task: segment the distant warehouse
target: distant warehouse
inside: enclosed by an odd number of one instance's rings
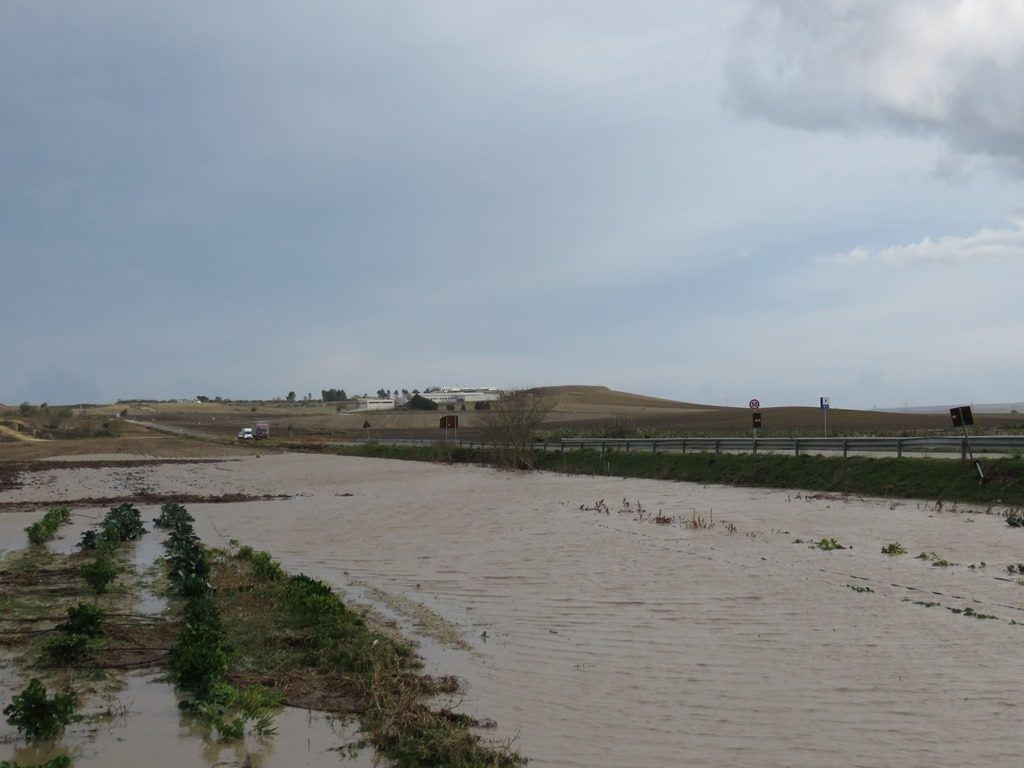
[[[500,389],[493,387],[459,388],[450,387],[429,388],[421,393],[422,397],[429,399],[441,405],[483,402],[488,401],[495,401],[500,399],[502,393]]]
[[[357,398],[356,410],[393,410],[395,407],[395,400],[388,398]]]

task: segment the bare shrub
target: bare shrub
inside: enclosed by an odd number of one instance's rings
[[[493,402],[489,410],[481,412],[486,434],[489,440],[495,444],[497,453],[504,465],[514,470],[533,468],[530,456],[535,433],[550,411],[553,403],[534,391],[522,390],[504,394],[498,401]]]

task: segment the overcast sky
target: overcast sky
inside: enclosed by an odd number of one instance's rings
[[[273,397],[337,387],[353,392],[446,385],[600,384],[645,394],[716,404],[811,405],[830,394],[834,407],[1024,401],[1024,0],[529,1],[499,2],[194,2],[1,0],[0,5],[0,402],[93,402],[135,397]]]

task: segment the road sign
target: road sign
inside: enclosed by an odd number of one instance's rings
[[[372,426],[371,425],[368,421],[369,420],[364,420],[364,422],[362,428],[364,429],[368,429]]]
[[[759,400],[755,398],[749,401],[749,407],[753,410],[757,410],[760,406]]]
[[[760,429],[762,425],[762,414],[756,411],[752,414],[753,428],[756,429]]]
[[[974,424],[971,406],[963,406],[949,409],[952,421],[954,427],[969,426]]]
[[[826,410],[830,408],[830,399],[827,395],[820,398],[820,407],[822,410]]]
[[[458,426],[458,415],[447,415],[441,417],[439,427],[442,429],[456,429]]]

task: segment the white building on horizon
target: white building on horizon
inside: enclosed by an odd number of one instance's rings
[[[368,411],[373,410],[377,411],[384,410],[393,410],[395,407],[395,400],[388,398],[365,398],[356,398],[356,411]]]
[[[421,396],[442,405],[495,401],[501,398],[502,390],[496,387],[471,387],[467,388],[455,387],[431,387],[421,393]]]

